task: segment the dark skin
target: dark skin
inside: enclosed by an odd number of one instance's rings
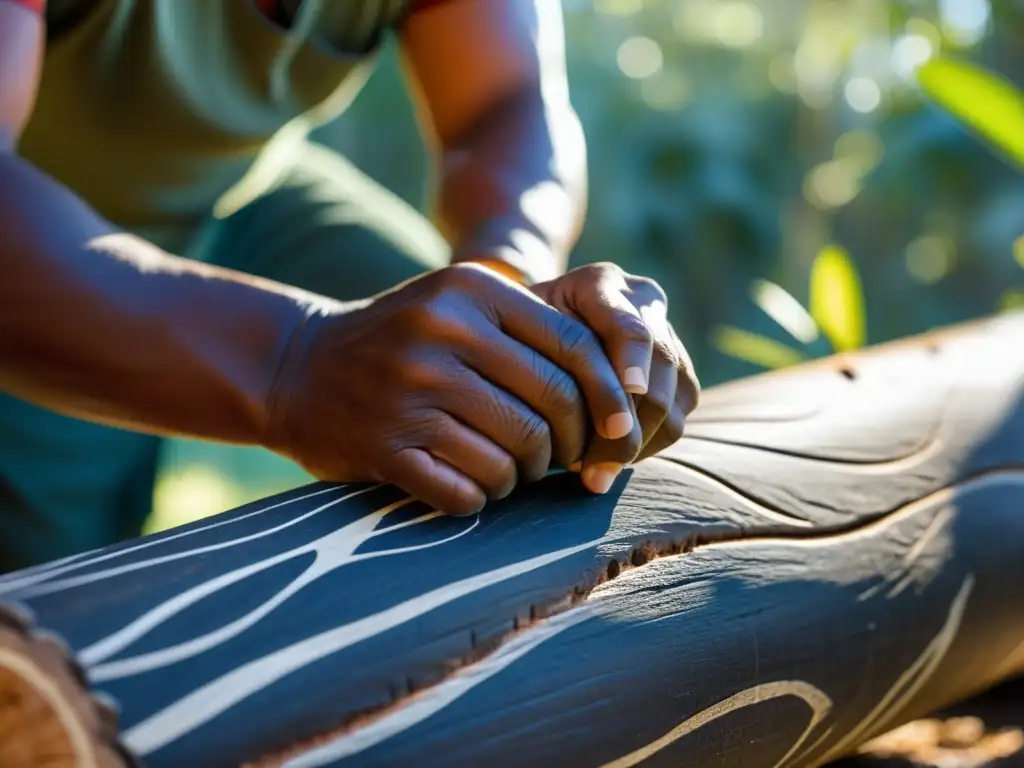
[[[324,480],[391,482],[438,509],[465,515],[558,465],[582,471],[583,483],[596,493],[606,491],[622,466],[678,440],[685,415],[696,404],[697,384],[684,349],[667,321],[664,294],[656,284],[605,263],[561,274],[585,210],[585,156],[582,133],[568,100],[557,5],[536,0],[457,0],[411,17],[401,36],[409,80],[440,169],[437,214],[458,263],[361,302],[342,304],[248,276],[176,258],[111,226],[63,187],[16,156],[17,137],[31,113],[44,43],[41,19],[25,9],[0,0],[0,207],[7,221],[0,229],[0,386],[11,393],[66,414],[149,432],[266,446],[293,458]]]

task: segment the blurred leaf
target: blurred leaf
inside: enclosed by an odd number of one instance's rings
[[[1003,312],[1009,312],[1019,310],[1024,310],[1024,289],[1008,289],[1000,298],[998,304],[998,311]]]
[[[242,490],[214,467],[195,464],[184,468],[178,472],[162,475],[155,488],[153,511],[145,523],[143,533],[147,535],[183,525],[232,508],[241,503]]]
[[[730,326],[724,326],[717,329],[714,334],[714,343],[719,350],[729,356],[771,369],[786,367],[802,361],[805,357],[801,352],[766,337]]]
[[[919,83],[928,96],[968,126],[1008,154],[1019,163],[1024,165],[1024,95],[1009,81],[974,64],[945,58],[936,58],[924,64],[918,72]]]
[[[819,337],[818,328],[813,318],[808,312],[792,295],[779,285],[766,280],[754,280],[751,293],[753,301],[771,318],[797,340],[805,344],[811,344]]]
[[[837,245],[827,245],[817,256],[812,264],[810,280],[810,312],[818,326],[827,337],[836,351],[855,349],[863,346],[866,334],[863,295],[859,275],[849,255]]]
[[[1014,257],[1017,263],[1024,269],[1024,235],[1020,235],[1014,243]]]

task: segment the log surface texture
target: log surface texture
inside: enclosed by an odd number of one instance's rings
[[[9,575],[0,585],[0,765],[118,766],[137,758],[152,768],[226,766],[702,766],[812,766],[849,754],[875,736],[1024,670],[1024,315],[1017,314],[727,385],[707,392],[682,442],[625,472],[607,496],[590,496],[571,475],[554,475],[469,518],[445,518],[390,487],[313,485],[172,531]]]

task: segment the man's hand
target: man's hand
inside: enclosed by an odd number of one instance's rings
[[[533,286],[533,291],[551,306],[585,324],[597,334],[622,384],[635,398],[636,423],[628,436],[612,440],[596,434],[588,446],[580,466],[584,483],[595,492],[605,492],[625,464],[651,455],[674,443],[682,434],[685,416],[695,408],[699,394],[699,385],[688,354],[667,319],[667,299],[661,287],[650,279],[628,275],[616,265],[603,263],[585,266],[553,280]]]
[[[621,437],[634,446],[633,404],[594,332],[572,314],[559,311],[525,289],[479,265],[464,264],[433,272],[353,307],[337,305],[312,315],[294,338],[270,398],[271,425],[267,445],[293,458],[321,479],[391,482],[419,499],[451,514],[470,514],[481,509],[486,500],[506,496],[519,481],[540,479],[552,464],[567,466],[583,459],[590,423],[601,437],[585,460],[632,460],[639,445],[627,456],[619,449]],[[648,371],[650,340],[638,357],[613,345],[618,363]],[[656,397],[663,397],[665,374],[656,366]],[[614,332],[613,325],[593,312],[598,327]]]

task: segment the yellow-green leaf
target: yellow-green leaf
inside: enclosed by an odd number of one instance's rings
[[[729,356],[771,369],[776,369],[795,364],[805,359],[801,352],[769,338],[730,326],[722,326],[715,331],[713,340],[718,349]]]
[[[755,280],[752,286],[751,295],[755,304],[793,337],[804,344],[810,344],[818,339],[819,329],[809,312],[788,292],[780,286],[767,280]]]
[[[836,351],[855,349],[864,345],[866,332],[863,295],[859,275],[849,255],[837,245],[828,245],[816,257],[811,268],[810,285],[810,313]]]
[[[945,109],[1019,163],[1024,165],[1024,95],[1007,80],[972,63],[946,58],[936,58],[924,64],[918,71],[918,80],[925,93]]]
[[[1014,243],[1014,257],[1017,263],[1024,269],[1024,235],[1020,235]]]
[[[1008,289],[1000,298],[998,304],[998,311],[1003,312],[1011,312],[1024,310],[1024,289]]]

